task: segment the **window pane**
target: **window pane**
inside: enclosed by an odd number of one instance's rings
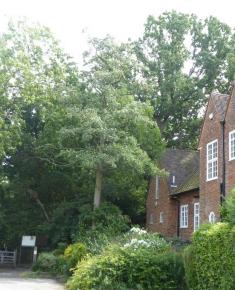
[[[183,205],[181,206],[180,217],[180,226],[181,228],[185,228],[188,227],[188,205]]]
[[[209,180],[217,177],[218,173],[217,165],[218,155],[218,147],[217,140],[210,143],[207,146],[207,179]]]
[[[235,158],[235,132],[233,133],[231,133],[230,136],[230,158],[233,159]]]
[[[155,195],[155,199],[159,199],[159,178],[160,177],[156,176],[156,186]]]

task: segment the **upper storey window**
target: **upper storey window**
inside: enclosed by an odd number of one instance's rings
[[[155,199],[158,200],[159,198],[159,176],[156,176],[156,180],[155,195]]]
[[[230,132],[229,135],[229,160],[231,160],[235,159],[235,130],[234,130]]]
[[[207,181],[215,179],[218,177],[218,141],[216,140],[213,141],[207,144]]]

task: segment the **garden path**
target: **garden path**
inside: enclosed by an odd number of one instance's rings
[[[0,273],[0,290],[65,290],[64,286],[56,281],[52,279],[30,278],[23,278],[21,277],[22,273],[22,271],[16,270],[1,270]]]

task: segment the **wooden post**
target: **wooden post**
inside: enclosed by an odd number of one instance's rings
[[[14,253],[13,260],[14,258],[13,264],[14,262],[14,268],[16,268],[17,258],[17,250],[15,250]]]

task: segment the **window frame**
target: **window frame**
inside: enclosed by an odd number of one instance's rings
[[[199,202],[195,202],[194,205],[194,232],[198,230],[200,226],[200,204]],[[196,227],[196,218],[198,218],[198,224]],[[196,208],[198,206],[198,212],[196,215]]]
[[[162,224],[164,223],[164,218],[162,210],[160,213],[159,219],[159,223]]]
[[[229,161],[235,160],[235,150],[234,153],[234,157],[231,156],[232,152],[232,147],[231,144],[232,146],[231,141],[232,141],[231,137],[234,133],[234,139],[233,139],[235,142],[235,130],[233,130],[229,132]]]
[[[216,223],[216,216],[214,212],[212,211],[211,211],[208,216],[208,219],[209,223],[214,224]],[[213,216],[213,221],[212,219]]]
[[[180,208],[180,228],[188,228],[188,224],[189,210],[188,204],[183,204],[185,205],[181,205]]]
[[[159,200],[159,177],[160,176],[156,175],[155,180],[155,200]]]
[[[208,143],[207,142],[206,157],[207,164],[206,169],[206,181],[210,181],[213,180],[218,179],[218,139],[216,139],[212,141]],[[209,168],[209,163],[211,163],[212,165],[213,166],[213,164],[215,162],[216,162],[217,172],[216,171],[216,176],[210,178],[208,177],[209,171],[208,172]],[[213,158],[213,144],[216,143],[217,145],[217,157],[215,158]],[[210,161],[208,158],[208,149],[211,144],[212,146],[212,158]],[[214,169],[213,168],[213,167],[212,168],[212,170]],[[212,173],[214,172],[212,171]]]

